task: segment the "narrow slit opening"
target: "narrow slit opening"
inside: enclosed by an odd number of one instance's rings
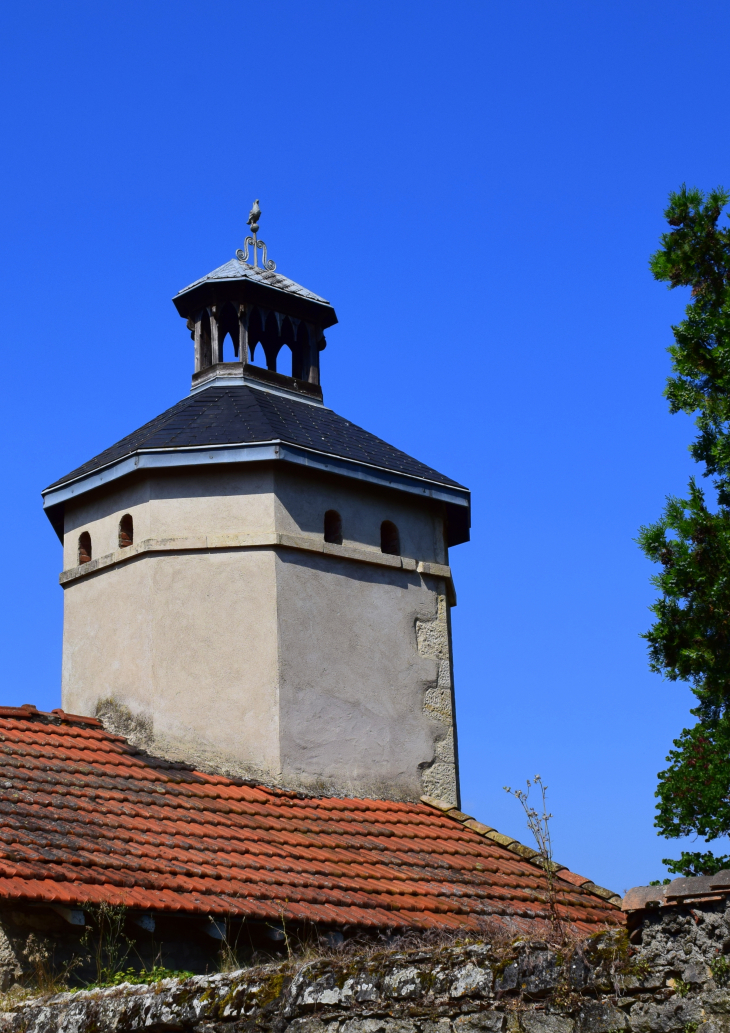
[[[394,555],[400,555],[400,542],[398,529],[393,522],[387,520],[382,522],[381,527],[381,552],[385,554]]]
[[[342,531],[342,520],[340,514],[334,510],[329,510],[325,513],[324,520],[324,540],[329,543],[341,545],[343,540]]]
[[[133,517],[129,514],[125,514],[120,521],[119,528],[118,543],[120,548],[124,548],[132,545],[134,540],[133,525]]]
[[[81,565],[90,562],[92,558],[92,551],[91,536],[87,531],[81,533],[78,540],[78,565]]]

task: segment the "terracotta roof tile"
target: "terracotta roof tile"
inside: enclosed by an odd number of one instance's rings
[[[145,909],[207,914],[238,914],[256,919],[302,921],[381,928],[478,928],[480,916],[501,915],[528,932],[530,922],[546,917],[546,878],[537,858],[515,841],[436,800],[419,803],[312,797],[200,772],[139,752],[120,737],[106,733],[98,721],[55,711],[48,715],[27,707],[0,707],[0,899],[81,905],[105,901]],[[602,888],[559,866],[558,907],[564,918],[586,932],[624,919]]]
[[[564,869],[557,873],[559,877],[571,883],[576,886],[579,886],[590,883],[592,881],[584,877]]]

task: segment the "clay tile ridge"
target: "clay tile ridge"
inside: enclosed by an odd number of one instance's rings
[[[60,709],[55,709],[50,712],[39,711],[33,704],[24,704],[19,707],[0,706],[0,717],[37,720],[41,723],[50,724],[72,724],[103,729],[102,721],[94,718],[79,715],[69,714]]]
[[[539,852],[520,843],[514,838],[501,834],[495,829],[478,821],[449,804],[428,796],[421,796],[421,802],[438,810],[446,816],[460,823],[465,827],[515,853],[531,864],[544,870],[545,866],[545,859]],[[597,896],[621,910],[622,898],[615,892],[599,886],[591,881],[568,870],[565,866],[552,861],[552,870],[561,878],[584,891]]]

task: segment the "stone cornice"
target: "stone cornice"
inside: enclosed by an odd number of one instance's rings
[[[452,571],[448,565],[422,561],[406,557],[388,555],[375,550],[331,544],[314,535],[296,535],[279,532],[260,532],[252,534],[240,533],[163,538],[148,538],[64,571],[59,576],[60,585],[65,585],[143,556],[168,552],[206,552],[216,550],[244,550],[280,547],[327,555],[381,567],[387,567],[444,578],[449,584],[449,593],[453,595]]]

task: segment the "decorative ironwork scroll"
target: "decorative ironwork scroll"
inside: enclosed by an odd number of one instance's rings
[[[258,250],[263,250],[262,263],[262,268],[272,272],[277,268],[274,261],[268,259],[266,244],[257,237],[261,212],[258,199],[256,199],[248,217],[247,223],[250,227],[253,235],[245,237],[244,248],[236,250],[236,257],[243,262],[249,263],[249,245],[253,246],[253,267],[258,269]]]

